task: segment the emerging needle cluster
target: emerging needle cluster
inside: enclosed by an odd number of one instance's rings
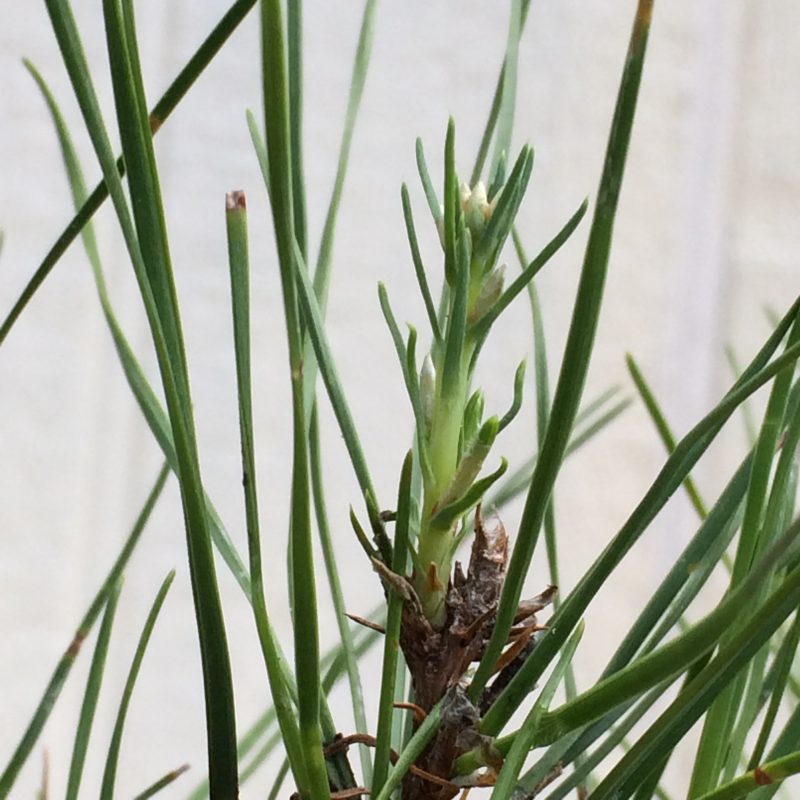
[[[54,122],[77,211],[0,325],[0,345],[72,241],[82,236],[101,306],[124,376],[165,461],[142,510],[68,645],[0,777],[0,800],[9,797],[95,624],[100,622],[70,760],[66,800],[78,796],[125,570],[169,476],[179,487],[203,679],[208,773],[190,799],[232,800],[270,756],[270,800],[290,794],[305,800],[447,800],[472,787],[491,787],[492,800],[528,800],[548,788],[548,800],[559,800],[573,791],[592,800],[666,798],[661,779],[677,745],[698,722],[702,727],[685,793],[692,800],[769,800],[785,778],[800,772],[800,682],[795,667],[800,632],[800,522],[795,519],[800,433],[800,302],[795,301],[709,413],[678,441],[634,360],[627,357],[633,382],[669,453],[647,491],[574,586],[560,586],[553,492],[565,459],[625,408],[616,389],[586,403],[583,392],[595,339],[651,21],[653,0],[636,0],[634,18],[572,311],[553,396],[535,277],[579,226],[590,205],[585,202],[531,261],[525,255],[522,203],[534,165],[529,146],[508,162],[520,64],[518,54],[531,0],[511,0],[507,45],[481,144],[468,179],[457,171],[455,124],[446,127],[442,189],[436,190],[418,141],[417,169],[442,251],[422,257],[408,188],[400,192],[411,260],[426,312],[430,346],[419,363],[415,327],[402,334],[382,284],[378,298],[400,361],[415,431],[398,482],[396,506],[380,505],[324,321],[334,258],[334,236],[377,15],[377,0],[365,1],[336,175],[316,255],[309,253],[303,138],[303,9],[300,0],[260,0],[262,119],[247,118],[270,204],[285,323],[291,401],[283,415],[292,432],[288,563],[293,641],[280,642],[273,625],[273,588],[264,581],[251,373],[248,213],[244,192],[230,192],[225,204],[241,461],[233,483],[244,494],[247,557],[241,557],[203,481],[185,343],[153,138],[257,0],[235,0],[159,101],[148,111],[132,0],[102,0],[113,104],[104,114],[69,0],[44,1],[103,180],[90,193],[57,100],[28,61]],[[588,607],[679,487],[685,487],[699,518],[684,550],[651,593],[598,678],[580,688],[572,671]],[[523,406],[524,361],[515,373],[510,404],[503,414],[487,412],[475,370],[498,316],[524,292],[532,308],[537,434],[528,462],[511,471],[491,450]],[[316,392],[326,393],[358,485],[368,525],[351,509],[351,525],[370,561],[347,568],[375,569],[378,605],[364,617],[347,614],[336,537],[349,534],[341,510],[327,512]],[[107,199],[114,208],[146,316],[159,377],[152,386],[110,298],[91,216]],[[217,567],[230,571],[252,611],[270,704],[248,730],[239,735],[229,648],[239,642],[226,630]],[[712,506],[705,505],[690,473],[724,425],[755,391],[770,386],[763,420]],[[136,644],[101,775],[101,800],[114,797],[127,713],[148,643],[175,573],[162,581]],[[322,582],[314,540],[320,547],[341,641],[321,654],[317,602]],[[377,705],[366,707],[359,659],[379,642],[383,648]],[[693,601],[720,564],[728,568],[728,590],[703,617]],[[523,597],[525,579],[542,540],[552,584],[534,598]],[[328,697],[338,680],[347,677],[353,719],[334,720]],[[514,497],[524,498],[517,529],[507,531],[497,513]],[[143,789],[136,800],[150,798],[180,777],[182,766]],[[441,262],[441,295],[434,301],[425,260]],[[508,257],[513,243],[520,269]],[[156,726],[161,708],[146,718]]]

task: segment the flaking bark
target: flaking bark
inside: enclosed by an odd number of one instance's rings
[[[557,587],[550,587],[538,597],[521,602],[509,638],[509,646],[497,664],[498,673],[475,707],[467,697],[468,678],[466,674],[472,664],[480,660],[491,636],[508,563],[508,537],[500,520],[495,515],[490,525],[486,524],[478,507],[475,517],[475,534],[466,576],[460,564],[456,564],[446,597],[446,618],[441,628],[435,629],[425,617],[409,580],[394,575],[389,581],[393,586],[399,580],[404,582],[404,607],[400,642],[412,680],[415,703],[427,712],[443,697],[442,721],[436,735],[417,761],[416,767],[441,779],[441,784],[409,772],[403,783],[403,800],[450,800],[461,788],[450,781],[455,760],[461,754],[483,744],[490,753],[491,746],[478,732],[480,718],[500,691],[511,679],[535,645],[534,633],[541,629],[535,615],[550,603]]]

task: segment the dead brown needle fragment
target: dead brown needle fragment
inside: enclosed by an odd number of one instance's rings
[[[352,798],[359,797],[364,794],[370,794],[370,790],[365,787],[355,787],[331,792],[330,793],[331,800],[349,800]]]
[[[368,734],[356,734],[345,736],[340,735],[324,748],[323,755],[327,759],[339,752],[346,751],[351,744],[362,744],[374,748],[377,744],[376,738]],[[450,781],[433,774],[412,764],[409,768],[409,772],[421,779],[449,789],[455,794],[460,788]],[[348,796],[352,797],[356,795],[343,795],[339,793],[331,793],[331,797],[335,800],[344,800]],[[390,753],[390,760],[392,764],[396,764],[399,758],[397,752],[392,749]],[[356,788],[343,791],[356,792]]]
[[[382,626],[367,619],[357,615],[349,613],[344,613],[348,618],[354,622],[365,627],[385,635],[385,628]]]
[[[433,774],[414,765],[410,765],[409,772],[421,779],[443,787],[449,790],[454,794],[461,788],[451,781]]]
[[[362,744],[369,747],[376,747],[377,741],[373,735],[356,733],[346,736],[340,734],[322,750],[325,760],[340,752],[347,750],[351,744]]]
[[[398,702],[393,703],[394,708],[409,710],[413,711],[414,715],[414,721],[417,726],[421,724],[426,719],[427,715],[426,711],[420,706],[414,703],[408,702]]]
[[[525,630],[513,640],[512,644],[501,656],[495,666],[494,673],[500,672],[515,661],[515,660],[528,644],[532,636],[537,630],[543,629],[538,626],[532,626]]]

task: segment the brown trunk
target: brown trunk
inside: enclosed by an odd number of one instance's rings
[[[476,511],[475,533],[467,574],[457,562],[445,599],[446,615],[442,628],[434,628],[425,616],[410,579],[390,572],[380,560],[373,562],[387,589],[397,591],[404,599],[400,642],[412,680],[414,703],[406,706],[415,713],[415,727],[422,723],[425,714],[443,699],[440,724],[433,738],[404,778],[402,786],[402,800],[450,800],[467,786],[492,785],[503,758],[492,749],[492,739],[479,734],[480,718],[517,671],[535,646],[534,632],[541,630],[535,615],[552,601],[557,587],[551,586],[538,596],[520,603],[506,648],[495,667],[495,678],[483,691],[476,706],[469,699],[467,670],[482,658],[495,624],[496,613],[506,573],[508,558],[508,540],[502,523],[495,517],[490,528],[485,526],[479,507]],[[330,765],[338,770],[340,776],[331,779],[332,800],[346,800],[368,792],[364,787],[356,787],[346,755],[347,748],[354,743],[376,746],[375,738],[363,733],[338,737],[326,746],[325,755]],[[490,764],[480,777],[465,776],[456,782],[452,781],[455,761],[460,755],[481,746],[485,763]],[[357,616],[356,621],[373,626]]]
[[[540,596],[520,605],[508,649],[498,664],[498,675],[484,693],[476,709],[467,696],[466,673],[472,663],[481,659],[492,632],[508,559],[508,539],[501,522],[495,517],[492,527],[486,528],[479,509],[476,514],[475,535],[466,577],[458,562],[448,589],[445,621],[441,629],[434,629],[425,617],[413,591],[405,603],[400,641],[412,679],[415,703],[427,712],[444,697],[441,726],[403,782],[403,800],[450,800],[462,788],[450,781],[456,757],[483,743],[478,728],[481,714],[512,676],[533,646],[533,634],[537,629],[535,614],[550,602],[556,589],[552,586]]]

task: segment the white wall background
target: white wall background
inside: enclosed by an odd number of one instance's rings
[[[744,359],[767,333],[765,306],[783,310],[797,293],[800,112],[796,96],[800,7],[789,0],[674,0],[657,4],[588,397],[626,379],[623,354],[635,353],[681,432],[713,405],[730,380],[722,348],[730,342]],[[46,681],[155,477],[160,456],[127,390],[100,315],[85,257],[75,245],[37,295],[0,352],[0,632],[0,761],[5,762]],[[410,429],[408,407],[376,300],[376,281],[386,281],[398,316],[425,326],[403,233],[398,185],[409,181],[429,266],[437,264],[438,248],[415,177],[414,138],[421,135],[437,171],[448,113],[458,120],[458,163],[469,170],[491,96],[506,36],[506,11],[499,3],[415,1],[380,5],[372,62],[338,229],[330,310],[330,336],[383,503],[389,506]],[[185,325],[207,488],[244,552],[223,211],[224,192],[243,187],[250,199],[260,478],[271,608],[281,634],[288,636],[284,558],[288,476],[287,378],[278,279],[264,194],[244,122],[245,108],[259,109],[257,19],[251,15],[158,136],[157,145]],[[521,54],[516,144],[534,142],[537,162],[520,223],[531,252],[550,237],[596,185],[635,0],[539,0],[533,4]],[[146,659],[128,721],[118,785],[129,795],[186,760],[195,767],[167,796],[180,797],[203,773],[204,741],[199,669],[178,497],[171,485],[140,545],[126,580],[86,781],[87,792],[96,787],[121,685],[148,605],[168,568],[179,571]],[[25,54],[39,67],[66,108],[91,177],[97,175],[41,3],[6,3],[0,7],[0,225],[7,236],[0,262],[0,310],[4,314],[72,213],[57,146],[43,103],[18,60]],[[566,589],[601,550],[655,476],[664,456],[642,410],[636,407],[567,465],[556,493]],[[306,168],[312,248],[316,245],[333,177],[361,3],[306,3]],[[643,598],[693,531],[693,515],[681,499],[669,506],[627,560],[588,618],[578,677],[584,684],[596,676]],[[137,5],[149,97],[156,98],[224,11],[227,2],[141,1]],[[327,408],[325,434],[329,500],[350,608],[364,613],[377,596],[377,584],[348,530],[347,505],[359,497]],[[248,609],[228,576],[221,572],[243,730],[266,705],[265,678]],[[14,796],[30,797],[39,778],[42,745],[49,750],[53,787],[63,787],[88,656],[85,652]],[[107,207],[96,217],[105,261],[126,330],[153,371],[148,335],[114,219]],[[499,327],[483,374],[491,408],[507,405],[514,366],[530,350],[527,308],[520,302]],[[561,352],[587,225],[546,269],[540,284],[552,352]],[[742,453],[742,426],[736,420],[697,472],[700,486],[711,500]],[[102,97],[111,109],[99,3],[74,2]],[[530,386],[524,421],[497,448],[514,460],[523,459],[534,444]],[[324,587],[321,596],[324,646],[334,643],[335,627]],[[547,581],[543,558],[537,556],[529,586],[539,589]],[[335,698],[342,729],[348,728],[347,698]],[[676,762],[668,777],[679,789],[684,769]],[[375,669],[365,672],[369,696],[376,695]],[[518,507],[504,517],[513,533]]]

